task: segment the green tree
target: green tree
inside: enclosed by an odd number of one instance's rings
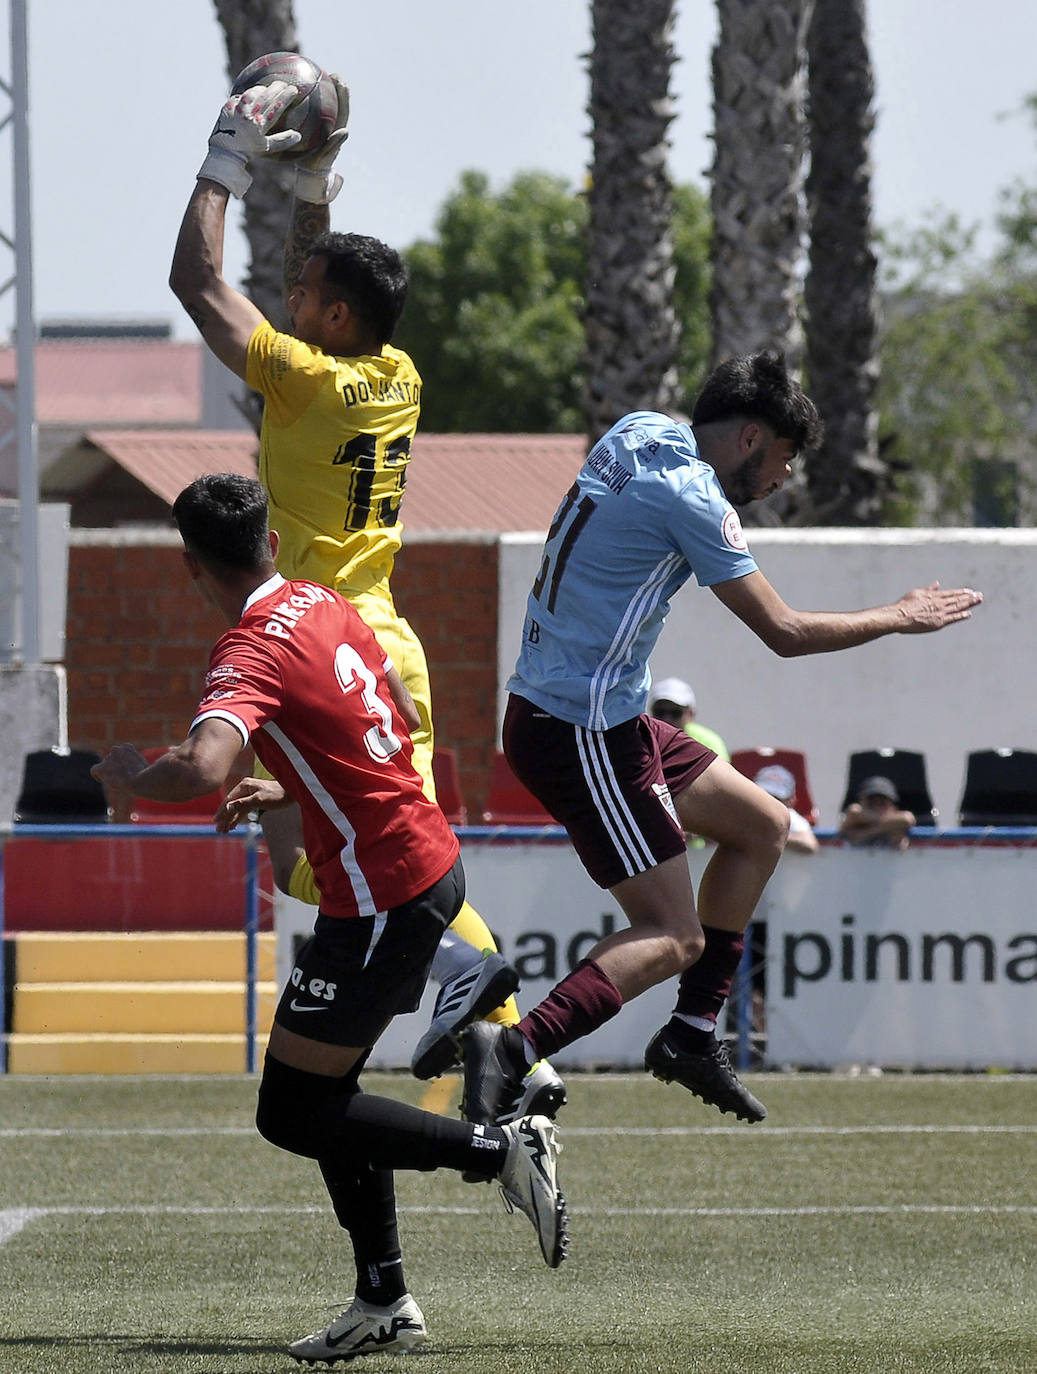
[[[898,476],[886,519],[899,524],[977,523],[994,524],[1037,523],[1037,220],[1037,187],[1019,179],[1002,192],[997,226],[1002,238],[991,261],[982,261],[976,253],[976,227],[963,224],[956,216],[933,214],[921,228],[908,233],[902,228],[883,236],[885,318],[880,394],[881,442]],[[1037,95],[1028,96],[1021,111],[1037,132]]]
[[[880,391],[881,443],[897,478],[886,518],[900,524],[1013,523],[1018,516],[1020,480],[1032,486],[1032,478],[1021,465],[1037,402],[1033,377],[1035,276],[1018,272],[1016,253],[1004,252],[992,263],[980,263],[975,254],[976,231],[952,215],[934,219],[900,239],[885,235],[885,314]],[[1002,509],[987,516],[975,510],[976,493],[982,492]]]
[[[580,404],[584,380],[583,285],[587,252],[587,206],[585,196],[570,189],[563,179],[540,172],[522,173],[500,192],[493,192],[485,174],[468,170],[439,213],[434,237],[404,250],[411,275],[408,302],[394,341],[411,353],[424,379],[422,429],[433,432],[580,432],[583,427]],[[675,196],[675,304],[682,323],[681,389],[691,395],[702,378],[707,350],[708,214],[704,195],[692,187],[678,187]]]

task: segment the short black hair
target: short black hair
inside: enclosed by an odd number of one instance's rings
[[[217,473],[198,478],[180,493],[173,504],[173,515],[186,548],[205,565],[211,568],[258,571],[271,559],[268,528],[268,504],[266,490],[259,481],[239,474]]]
[[[380,346],[390,341],[404,307],[408,285],[408,271],[399,253],[376,238],[359,234],[328,231],[319,236],[310,250],[310,255],[322,257],[326,263],[323,294],[326,304],[341,299],[372,333]]]
[[[716,367],[707,379],[695,403],[691,419],[692,427],[739,418],[766,424],[773,429],[777,438],[792,440],[797,451],[818,448],[823,437],[823,425],[816,407],[788,372],[784,354],[762,350],[755,354],[728,359]]]

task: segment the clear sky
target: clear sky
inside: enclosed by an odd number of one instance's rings
[[[36,318],[154,316],[173,319],[178,337],[194,336],[165,285],[177,227],[227,84],[222,38],[210,0],[99,0],[29,0],[34,286]],[[348,180],[333,209],[333,226],[369,232],[402,247],[431,232],[438,208],[465,168],[484,170],[499,187],[520,169],[547,169],[580,185],[589,157],[586,54],[590,44],[587,0],[397,0],[389,7],[343,0],[294,0],[301,50],[348,81],[352,94],[351,138],[337,164]],[[997,190],[1018,177],[1037,181],[1034,135],[1025,116],[1008,116],[1037,85],[1037,0],[870,0],[869,19],[877,88],[874,187],[877,222],[917,224],[937,205],[985,226],[981,242],[989,247]],[[675,180],[702,182],[711,160],[709,60],[717,29],[714,0],[680,0],[671,170]],[[12,231],[10,130],[0,132],[0,229]],[[229,235],[225,274],[237,282],[246,257],[237,227]],[[8,76],[9,0],[0,0],[3,30],[0,72]],[[11,293],[0,299],[0,339],[9,334],[14,309]],[[0,246],[0,281],[9,271]]]

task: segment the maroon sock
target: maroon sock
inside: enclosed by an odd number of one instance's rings
[[[699,960],[681,975],[675,1012],[709,1019],[715,1023],[730,993],[734,977],[740,963],[744,946],[744,932],[734,932],[703,925],[705,948]]]
[[[549,1058],[561,1048],[586,1035],[618,1013],[623,1004],[622,996],[610,979],[593,960],[584,959],[552,989],[546,998],[520,1021],[517,1028],[533,1048],[537,1058]]]

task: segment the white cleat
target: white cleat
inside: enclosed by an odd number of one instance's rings
[[[569,1242],[566,1204],[557,1179],[557,1157],[561,1149],[554,1123],[544,1115],[524,1118],[502,1128],[508,1136],[509,1146],[504,1168],[499,1178],[502,1193],[509,1210],[521,1210],[533,1222],[545,1263],[556,1269],[566,1257]]]
[[[527,1116],[540,1115],[555,1119],[559,1110],[567,1104],[567,1093],[563,1079],[547,1060],[539,1060],[529,1070],[521,1082],[519,1091],[513,1101],[497,1116],[497,1123],[502,1125]]]
[[[326,1328],[290,1344],[287,1351],[296,1361],[311,1364],[322,1362],[330,1365],[336,1362],[370,1354],[389,1353],[398,1354],[410,1351],[427,1340],[427,1331],[422,1313],[411,1296],[406,1294],[388,1307],[373,1306],[358,1298]]]

